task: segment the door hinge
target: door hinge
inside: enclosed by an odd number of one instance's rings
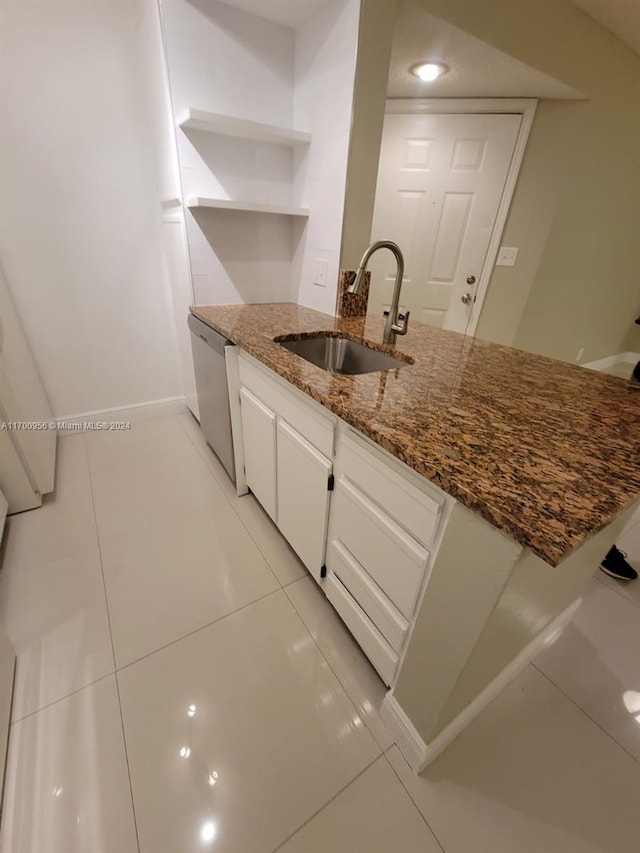
[[[327,573],[327,569],[326,564],[323,564],[320,570],[320,576],[321,578],[325,578]]]
[[[332,474],[328,476],[328,481],[327,485],[328,491],[332,491],[334,490],[335,478],[333,474]]]

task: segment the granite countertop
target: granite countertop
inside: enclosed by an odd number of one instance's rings
[[[554,566],[640,496],[640,385],[539,356],[412,322],[407,336],[398,338],[396,349],[416,360],[413,365],[381,373],[347,376],[328,373],[273,342],[275,336],[330,330],[377,343],[382,340],[383,320],[377,317],[337,318],[290,303],[225,306],[198,306],[191,309],[193,314],[479,515]]]

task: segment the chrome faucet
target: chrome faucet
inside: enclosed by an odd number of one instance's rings
[[[390,309],[385,313],[387,317],[383,335],[383,343],[395,344],[397,335],[406,335],[410,313],[408,310],[405,314],[399,314],[399,302],[404,270],[404,258],[398,245],[390,241],[382,240],[374,243],[366,250],[360,262],[355,278],[348,288],[348,292],[356,294],[360,291],[367,264],[372,255],[379,249],[386,248],[392,252],[396,260],[397,265],[396,276]]]

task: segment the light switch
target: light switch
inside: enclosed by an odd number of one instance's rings
[[[507,266],[511,267],[515,265],[519,249],[514,247],[508,247],[502,246],[499,250],[496,262],[496,266]]]
[[[314,261],[314,266],[313,283],[318,286],[327,287],[328,267],[328,260],[316,258]]]

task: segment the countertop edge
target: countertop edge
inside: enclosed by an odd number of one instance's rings
[[[292,382],[285,369],[279,370],[277,366],[264,360],[258,347],[254,350],[245,340],[241,340],[226,328],[200,313],[197,308],[206,306],[190,306],[190,313],[240,348],[264,367],[277,375],[282,379],[373,442],[384,451],[467,508],[503,534],[530,551],[553,568],[557,567],[592,537],[608,526],[619,513],[623,512],[633,505],[638,498],[633,498],[616,512],[615,516],[596,526],[585,535],[581,532],[568,536],[568,547],[563,549],[549,544],[545,549],[532,541],[532,534],[512,517],[506,518],[503,511],[497,506],[489,504],[485,498],[478,500],[465,489],[435,470],[427,470],[423,459],[412,453],[408,447],[395,442],[387,435],[371,427],[366,428],[346,409],[328,400],[303,381]],[[328,315],[327,319],[336,320]]]

